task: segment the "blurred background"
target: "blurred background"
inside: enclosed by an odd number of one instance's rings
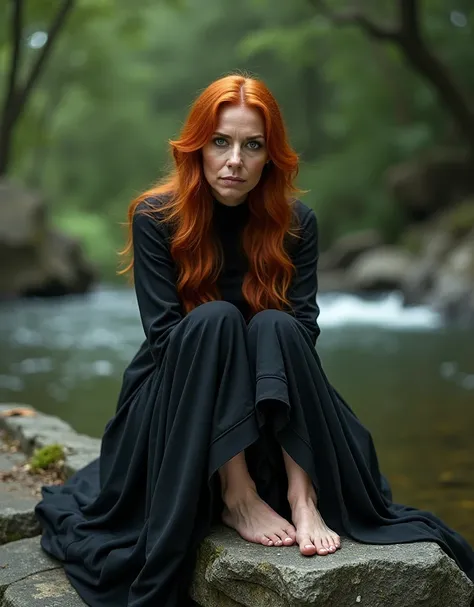
[[[302,159],[298,185],[308,191],[301,199],[318,213],[320,236],[320,353],[329,378],[373,434],[382,469],[392,483],[395,501],[432,510],[474,543],[474,8],[471,0],[333,0],[327,3],[316,0],[135,0],[0,0],[0,381],[0,402],[25,403],[69,421],[76,430],[99,437],[114,412],[123,371],[143,339],[134,292],[117,274],[117,250],[124,245],[126,212],[130,200],[160,177],[169,165],[167,140],[176,136],[194,97],[214,79],[240,68],[264,79],[282,106],[291,141]]]

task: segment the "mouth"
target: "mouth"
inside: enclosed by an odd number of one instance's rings
[[[221,177],[220,179],[227,182],[243,183],[245,180],[241,178],[237,177],[230,176],[226,177]]]

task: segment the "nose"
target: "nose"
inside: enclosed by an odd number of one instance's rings
[[[242,164],[242,160],[240,147],[239,145],[235,145],[230,149],[229,156],[226,163],[228,167],[238,167]]]

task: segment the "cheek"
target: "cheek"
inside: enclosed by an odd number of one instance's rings
[[[254,159],[249,167],[249,171],[252,177],[252,180],[257,181],[259,180],[263,170],[265,166],[265,158],[264,160],[260,159]]]
[[[204,171],[206,175],[211,175],[215,173],[220,170],[224,161],[223,160],[218,153],[211,151],[204,151],[203,154],[203,163]]]

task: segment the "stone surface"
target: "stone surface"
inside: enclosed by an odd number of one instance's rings
[[[40,534],[40,527],[34,515],[34,510],[37,500],[26,490],[18,483],[10,482],[8,483],[2,483],[0,487],[0,544],[4,544],[8,542],[23,538],[28,538]]]
[[[403,250],[393,246],[386,246],[374,249],[361,254],[348,270],[349,280],[352,290],[357,292],[374,291],[382,291],[399,290],[403,284],[404,278],[414,261],[413,256]]]
[[[52,226],[48,213],[48,206],[44,198],[38,192],[32,191],[13,181],[5,179],[0,179],[0,297],[13,297],[33,295],[48,296],[87,292],[96,280],[96,271],[85,257],[80,243]]]
[[[363,253],[383,245],[383,240],[381,234],[376,230],[372,230],[368,229],[349,233],[342,236],[337,239],[328,250],[321,252],[318,264],[318,273],[331,272],[348,269],[353,262]]]
[[[32,495],[30,490],[21,483],[13,481],[0,482],[0,545],[18,539],[30,537],[40,534],[40,528],[34,514],[34,508],[38,500]],[[0,452],[0,472],[9,472],[15,464],[21,464],[24,460],[24,455],[16,453],[6,453]]]
[[[470,607],[474,594],[474,586],[450,558],[435,543],[418,543],[398,545],[363,545],[343,537],[342,549],[333,555],[307,558],[300,555],[298,548],[268,548],[246,542],[226,526],[214,529],[201,545],[191,589],[192,598],[202,607],[341,607],[358,605],[369,607]],[[84,604],[67,580],[60,564],[43,553],[38,537],[11,542],[0,547],[0,607],[80,607]],[[4,417],[1,412],[20,405],[11,403],[0,406],[0,426],[22,443],[29,452],[51,442],[64,443],[71,472],[75,472],[77,463],[86,464],[99,455],[100,441],[79,435],[58,418],[41,414],[29,417]],[[0,459],[0,466],[8,466],[8,461]]]
[[[82,607],[86,605],[72,587],[66,577],[62,569],[54,569],[34,575],[28,577],[9,586],[5,592],[1,603],[1,607]]]
[[[253,607],[257,605],[277,607],[352,607],[358,603],[366,607],[413,607],[423,605],[431,607],[468,607],[474,595],[474,586],[450,558],[434,543],[418,543],[399,545],[364,545],[343,537],[341,550],[332,555],[308,558],[301,556],[297,547],[277,549],[247,543],[230,529],[218,528],[203,542],[192,587],[192,598],[205,607]]]
[[[51,558],[41,549],[39,537],[25,539],[9,543],[0,548],[0,597],[3,595],[7,587],[31,575],[50,570],[59,568],[60,564],[56,560]]]
[[[36,448],[40,448],[53,443],[59,443],[64,446],[66,454],[66,469],[70,475],[99,456],[101,440],[77,433],[65,422],[57,417],[38,413],[34,416],[28,417],[15,416],[3,417],[2,412],[15,407],[34,409],[23,404],[13,403],[0,405],[0,428],[4,429],[11,437],[19,441],[22,449],[27,455],[31,455]]]

